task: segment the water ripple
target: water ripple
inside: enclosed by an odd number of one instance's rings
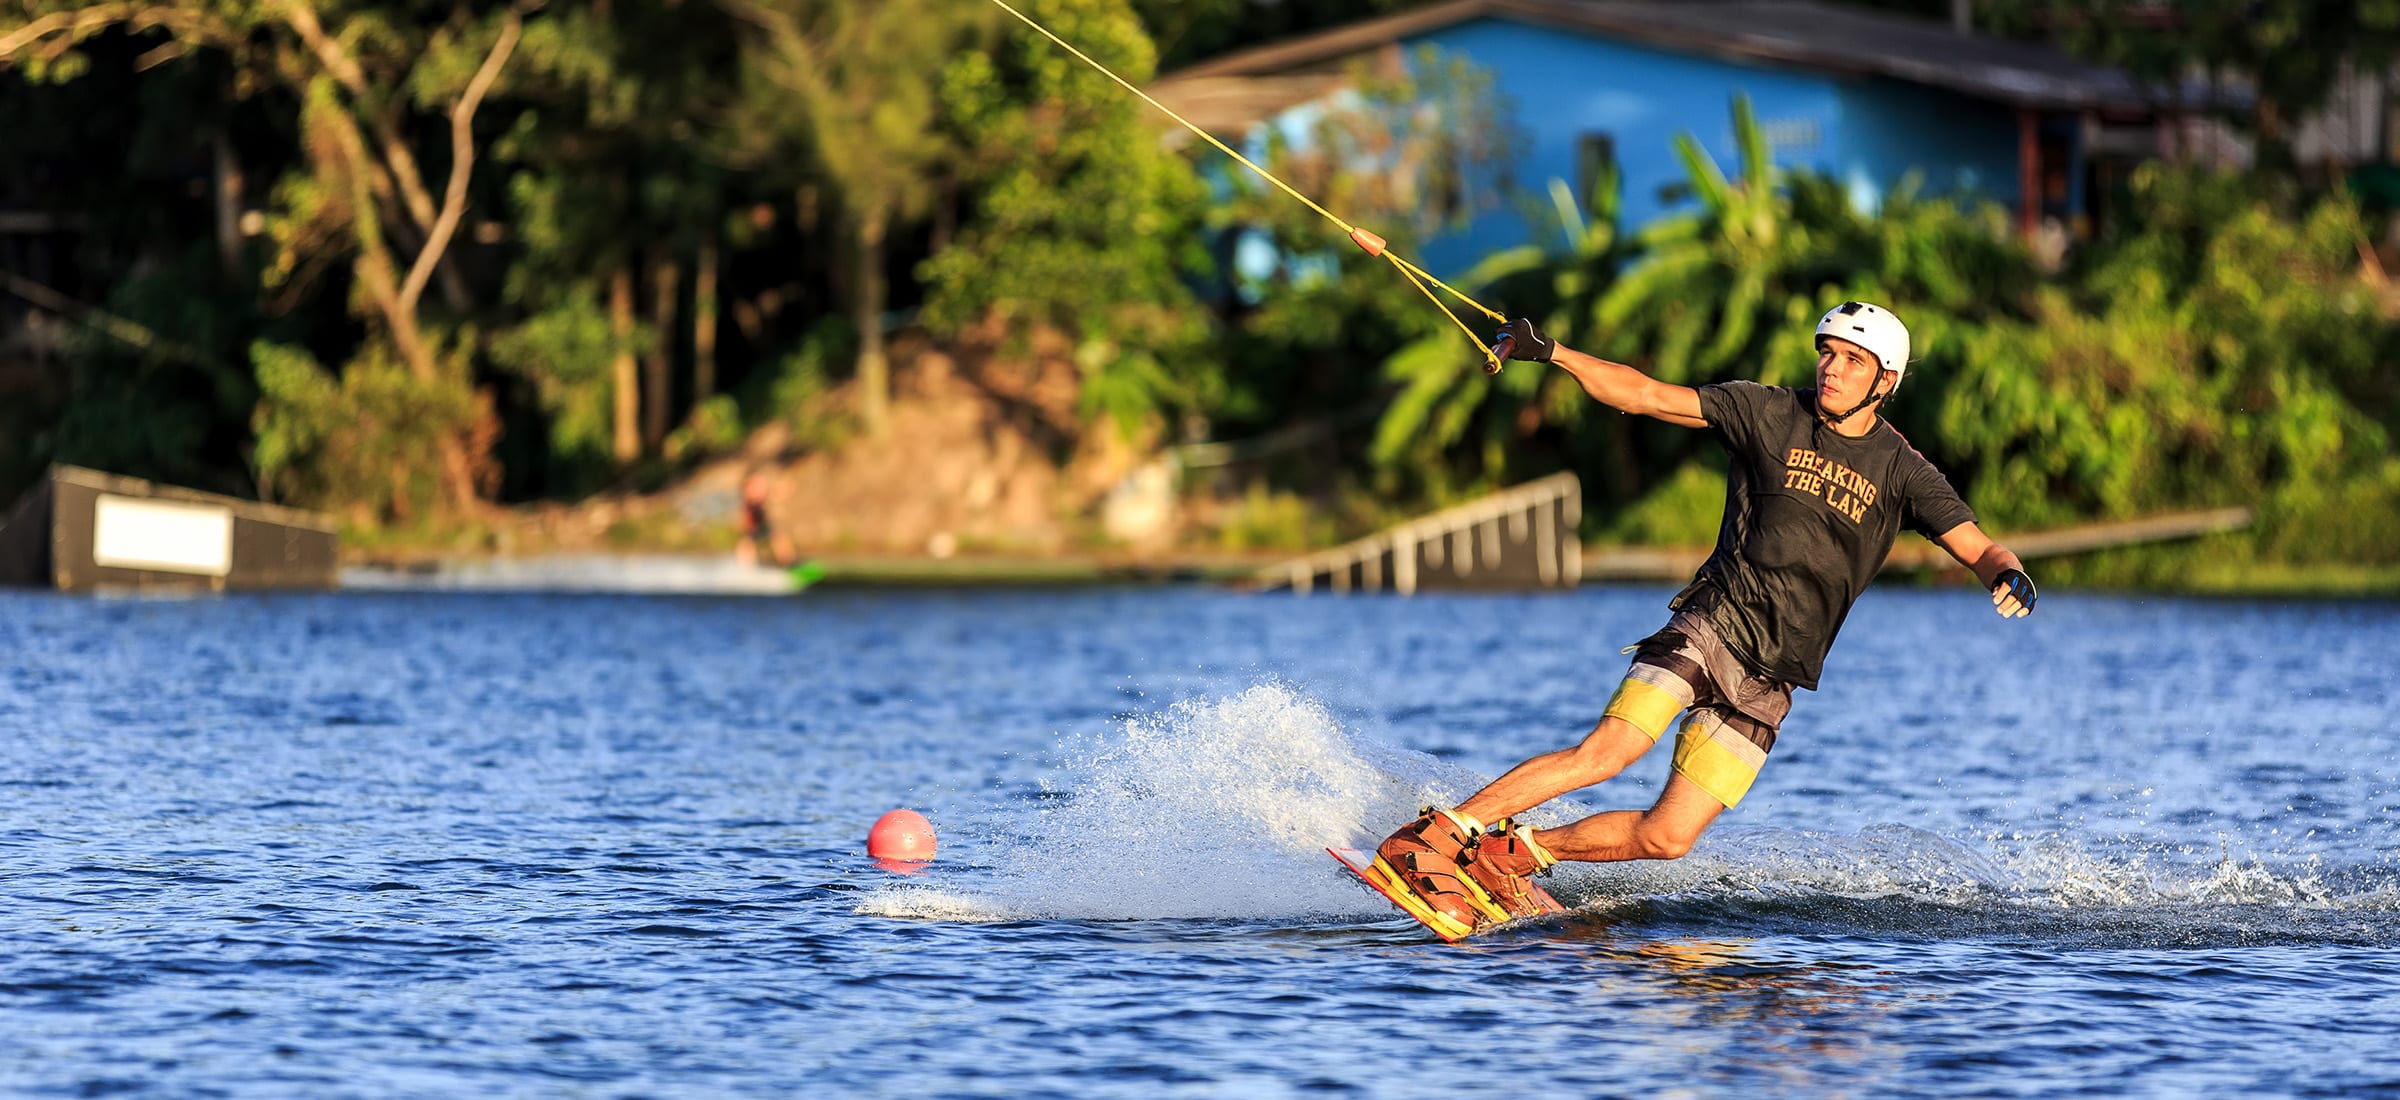
[[[1563,872],[1553,887],[1575,910],[1445,947],[1338,872],[1317,849],[1356,840],[1587,728],[1629,642],[1656,626],[1664,591],[1314,602],[1130,589],[1071,593],[818,593],[793,601],[365,596],[106,602],[0,593],[0,629],[17,656],[0,674],[0,893],[0,1017],[18,1057],[0,1060],[0,1092],[363,1095],[1402,1095],[1510,1088],[1556,1094],[2357,1095],[2395,1089],[2400,1049],[2383,1040],[2400,1005],[2400,791],[2391,762],[2333,751],[2392,738],[2386,667],[2400,619],[2389,606],[2100,599],[2061,594],[2020,625],[1975,618],[1972,594],[1878,590],[1854,615],[1823,693],[1803,700],[1756,792],[1683,862]],[[901,803],[927,810],[942,830],[942,859],[917,875],[892,875],[858,851],[867,821]],[[1662,762],[1650,761],[1550,819],[1654,796]],[[1989,668],[2035,661],[2044,692],[1987,691]],[[1397,1073],[1373,1052],[1421,1048],[1431,1028],[1444,1053]]]

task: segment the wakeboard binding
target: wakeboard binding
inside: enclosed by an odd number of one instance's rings
[[[1335,857],[1367,883],[1446,940],[1453,941],[1516,918],[1564,910],[1555,899],[1526,876],[1555,864],[1557,860],[1533,842],[1528,832],[1505,820],[1490,829],[1454,811],[1427,806],[1418,817],[1386,838],[1371,856],[1354,849],[1328,849]]]

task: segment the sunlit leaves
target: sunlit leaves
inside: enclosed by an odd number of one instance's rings
[[[478,413],[475,403],[458,377],[466,368],[459,344],[441,351],[442,376],[430,381],[417,378],[410,367],[374,345],[336,373],[324,369],[303,349],[262,341],[251,349],[261,395],[251,424],[257,440],[254,458],[263,487],[285,501],[344,512],[370,525],[388,516],[422,515],[440,502],[440,441],[466,429]]]
[[[1971,491],[1979,508],[2021,524],[2059,523],[2086,516],[2126,517],[2179,508],[2243,503],[2262,510],[2259,547],[2295,560],[2389,560],[2395,498],[2384,488],[2394,477],[2386,430],[2369,412],[2373,396],[2355,384],[2389,360],[2395,332],[2359,271],[2356,212],[2338,198],[2286,213],[2251,181],[2203,171],[2150,167],[2134,180],[2144,219],[2129,234],[2100,248],[2079,276],[2080,292],[2046,291],[2028,321],[1975,333],[1961,356],[1941,359],[1947,375],[1936,443],[1975,475]],[[2381,513],[2349,512],[2362,493],[2385,502]]]
[[[959,150],[962,182],[974,197],[975,218],[950,248],[929,258],[918,271],[928,288],[925,322],[944,335],[959,335],[983,320],[995,319],[1019,338],[1043,327],[1063,332],[1075,343],[1085,414],[1107,417],[1129,431],[1172,410],[1194,409],[1214,390],[1213,367],[1199,357],[1207,321],[1184,281],[1184,272],[1203,265],[1196,230],[1204,191],[1187,161],[1163,148],[1148,107],[1057,45],[1011,20],[990,52],[952,57],[939,69],[940,133]],[[1146,81],[1155,63],[1152,46],[1125,0],[1034,0],[1021,10],[1130,82]]]

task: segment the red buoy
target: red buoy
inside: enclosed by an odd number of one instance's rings
[[[903,808],[887,812],[875,822],[867,838],[867,852],[870,857],[890,863],[917,864],[933,861],[937,848],[936,834],[929,821],[917,811]]]

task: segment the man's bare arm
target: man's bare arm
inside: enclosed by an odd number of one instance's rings
[[[1708,427],[1696,389],[1658,381],[1630,366],[1583,353],[1544,338],[1528,321],[1519,319],[1502,331],[1499,353],[1513,359],[1552,363],[1574,376],[1587,394],[1604,404],[1624,412],[1648,416],[1685,427]]]
[[[1707,427],[1697,391],[1690,387],[1661,382],[1627,365],[1602,359],[1559,345],[1551,361],[1575,377],[1585,391],[1598,401],[1625,412],[1648,416],[1677,425],[1695,428]]]

